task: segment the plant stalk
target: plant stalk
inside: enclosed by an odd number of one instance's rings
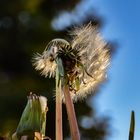
[[[55,131],[56,135],[56,140],[63,140],[63,136],[62,123],[62,105],[61,90],[61,80],[59,80],[59,75],[58,70],[57,68],[56,75],[56,133]]]
[[[70,127],[71,131],[70,129],[71,132],[72,140],[80,140],[80,135],[77,123],[77,121],[76,117],[73,103],[69,92],[69,88],[68,85],[65,84],[64,89],[64,94],[66,106],[68,116]]]

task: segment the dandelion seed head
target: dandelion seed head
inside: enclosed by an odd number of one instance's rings
[[[82,100],[86,98],[89,94],[93,93],[99,86],[107,77],[107,69],[109,65],[110,61],[111,53],[110,55],[110,50],[107,43],[104,40],[101,36],[101,34],[99,33],[97,28],[92,26],[90,22],[87,26],[84,26],[80,28],[76,28],[72,33],[73,37],[74,35],[73,40],[71,44],[73,48],[75,48],[79,50],[79,53],[81,57],[81,62],[86,70],[91,76],[89,76],[86,72],[83,76],[83,72],[81,70],[79,73],[80,83],[80,87],[78,91],[76,91],[76,93],[73,91],[71,91],[71,96],[74,102],[75,102],[78,100]]]
[[[110,55],[108,54],[102,56],[102,53],[104,53],[104,49],[105,49],[106,52],[106,49],[104,48],[101,52],[97,52],[95,53],[99,53],[95,60],[93,62],[92,60],[91,66],[90,64],[88,68],[87,66],[87,71],[93,76],[91,77],[90,77],[86,75],[84,76],[85,84],[81,83],[80,86],[79,92],[78,90],[77,93],[72,95],[73,100],[76,101],[79,99],[83,99],[86,98],[87,95],[93,93],[93,91],[97,89],[99,86],[107,77],[106,71],[110,61]],[[100,57],[102,58],[100,61]]]
[[[88,25],[80,27],[81,28],[75,28],[71,33],[72,37],[73,37],[71,42],[70,43],[63,39],[53,39],[53,40],[49,42],[44,51],[41,55],[37,53],[34,57],[33,65],[35,66],[35,69],[40,71],[41,75],[45,75],[45,77],[49,76],[50,77],[54,77],[56,72],[57,65],[57,58],[61,58],[63,64],[64,70],[67,74],[69,87],[71,96],[74,102],[85,98],[95,90],[97,89],[102,82],[106,79],[107,75],[107,69],[109,65],[111,56],[110,49],[108,45],[101,36],[97,28],[90,23]],[[62,93],[62,97],[63,101],[65,101],[64,96]],[[77,80],[78,82],[78,87],[77,84]]]
[[[41,75],[44,75],[45,77],[49,76],[50,77],[54,77],[55,75],[55,73],[57,65],[55,60],[56,60],[58,50],[62,47],[64,47],[70,44],[66,41],[67,40],[61,39],[57,38],[59,39],[54,39],[48,43],[48,44],[42,54],[40,54],[38,53],[34,55],[33,62],[33,66],[35,66],[35,69],[40,71]]]

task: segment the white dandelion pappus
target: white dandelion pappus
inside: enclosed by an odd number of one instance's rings
[[[54,39],[48,43],[48,44],[42,54],[37,53],[37,54],[34,55],[33,60],[33,66],[35,66],[35,69],[41,71],[41,75],[44,75],[45,77],[49,76],[50,77],[54,77],[55,75],[55,73],[57,65],[55,60],[57,56],[57,52],[60,47],[65,45],[69,45],[69,44],[66,40],[62,39],[61,39],[57,38],[59,39]]]
[[[90,24],[87,25],[87,26],[80,28],[75,29],[73,32],[74,38],[71,45],[72,45],[73,48],[79,48],[80,50],[81,60],[84,66],[87,71],[91,76],[90,76],[86,74],[83,77],[82,74],[79,75],[80,79],[84,79],[85,83],[81,82],[79,90],[75,93],[70,93],[72,94],[72,98],[75,102],[76,101],[80,99],[84,99],[87,95],[92,93],[97,87],[98,89],[99,84],[105,80],[106,78],[106,71],[108,66],[110,62],[110,50],[107,44],[102,38],[97,29]]]

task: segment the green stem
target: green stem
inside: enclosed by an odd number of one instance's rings
[[[73,103],[69,92],[69,88],[68,85],[65,85],[64,88],[64,94],[66,106],[68,116],[71,132],[72,140],[80,140],[80,135],[77,123],[75,112]]]
[[[133,111],[132,110],[131,115],[130,127],[129,134],[129,140],[134,140],[134,136],[135,128],[135,112]]]

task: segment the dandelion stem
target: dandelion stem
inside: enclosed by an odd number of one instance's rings
[[[70,97],[69,89],[68,85],[65,85],[64,88],[64,94],[66,105],[67,112],[70,126],[71,131],[70,129],[71,132],[72,140],[80,140],[80,136],[78,127],[75,113],[74,106],[72,102],[71,95]]]
[[[59,78],[59,73],[57,68],[56,73],[56,140],[63,140],[63,136],[62,125],[62,106],[61,91],[61,80]]]

